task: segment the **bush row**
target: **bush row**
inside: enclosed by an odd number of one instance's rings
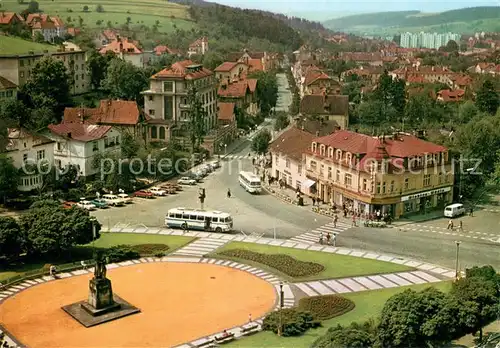
[[[298,260],[288,255],[280,254],[264,254],[247,250],[239,249],[234,249],[230,250],[226,250],[218,253],[219,255],[251,261],[260,263],[275,269],[291,277],[301,277],[310,276],[321,272],[325,269],[323,265],[315,263]]]
[[[328,295],[324,296],[318,296],[308,297],[300,299],[298,307],[300,311],[306,311],[310,312],[319,320],[325,320],[330,319],[334,317],[339,316],[354,309],[355,305],[352,301],[343,297],[336,295]]]
[[[277,334],[281,319],[282,330],[283,328],[282,334],[284,337],[299,336],[311,328],[317,328],[322,324],[316,319],[313,314],[309,312],[299,310],[295,308],[288,308],[287,309],[283,309],[271,313],[264,318],[262,328],[266,331],[271,331]]]
[[[153,255],[157,257],[162,257],[169,248],[166,244],[140,244],[138,245],[119,245],[108,248],[105,252],[105,256],[109,259],[109,262],[119,262],[138,258],[142,255]]]

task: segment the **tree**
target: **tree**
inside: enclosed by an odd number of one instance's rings
[[[39,9],[39,4],[38,2],[33,0],[29,2],[28,7],[27,9],[28,13],[36,13],[41,12],[40,7]]]
[[[18,183],[19,179],[19,172],[17,168],[15,168],[12,158],[11,158],[5,154],[0,153],[0,198],[3,202],[6,197],[16,193]]]
[[[131,17],[127,16],[129,17],[126,17],[126,24],[129,25],[130,24],[132,20]]]
[[[466,123],[475,118],[479,111],[475,104],[474,103],[470,101],[466,101],[466,102],[460,105],[458,111],[458,117],[460,122],[462,123]]]
[[[64,209],[59,202],[51,200],[43,200],[34,203],[29,212],[21,217],[19,225],[21,230],[21,234],[25,243],[25,250],[29,255],[58,254],[68,250],[76,245],[87,244],[93,240],[93,225],[95,226],[96,238],[99,237],[100,224],[92,220],[88,212],[82,209],[75,207],[68,209]]]
[[[83,27],[84,23],[84,19],[80,16],[78,16],[79,27],[81,27],[79,28]]]
[[[42,33],[38,31],[37,31],[34,36],[34,41],[38,43],[44,43],[45,41],[45,39]]]
[[[141,92],[147,88],[149,81],[148,77],[143,70],[135,66],[129,62],[124,61],[120,59],[113,59],[110,63],[107,70],[106,77],[102,80],[101,85],[105,90],[109,91],[110,97],[119,99],[134,100],[142,105],[143,99]]]
[[[277,131],[279,131],[287,127],[290,123],[290,121],[288,115],[284,112],[280,112],[278,113],[277,113],[275,121],[274,128]]]
[[[124,158],[126,158],[130,159],[136,156],[138,152],[139,148],[139,144],[131,134],[127,132],[124,132],[121,143],[121,153]]]
[[[278,86],[277,79],[275,75],[269,72],[258,72],[250,75],[251,78],[255,78],[258,80],[256,90],[257,97],[259,102],[259,105],[261,112],[264,116],[268,115],[271,109],[276,106],[278,95]]]
[[[272,136],[268,129],[263,129],[256,135],[252,141],[252,145],[251,146],[253,151],[259,154],[266,154],[269,147],[269,144],[272,138]]]
[[[209,51],[203,55],[202,62],[203,66],[207,68],[208,69],[213,70],[218,66],[224,62],[224,58],[219,54],[213,51]]]
[[[104,13],[104,9],[102,5],[100,4],[99,3],[96,7],[96,12],[102,13],[103,11]]]
[[[375,337],[371,331],[366,327],[369,325],[360,325],[356,323],[353,323],[349,326],[345,327],[338,325],[329,329],[328,332],[313,343],[312,348],[328,348],[332,347],[345,348],[372,348],[375,341]]]
[[[203,137],[206,133],[205,125],[206,113],[204,109],[199,96],[195,87],[191,86],[188,91],[188,105],[190,106],[189,113],[189,136],[191,143],[193,153],[198,149],[201,144],[203,140]]]
[[[103,55],[96,50],[92,50],[87,60],[87,65],[90,75],[91,83],[94,89],[99,89],[103,80],[105,79],[110,62],[115,58],[114,52],[110,51]]]
[[[434,101],[430,97],[426,95],[415,95],[410,97],[406,105],[404,113],[404,119],[405,125],[411,127],[415,127],[425,122],[433,122],[440,121],[437,112]]]
[[[6,99],[0,106],[0,119],[4,121],[7,126],[15,128],[16,127],[21,127],[25,126],[27,119],[29,119],[28,115],[30,111],[25,105],[22,101],[15,99]]]
[[[86,5],[84,5],[83,8],[83,12],[88,12],[89,11],[89,7]]]
[[[456,41],[452,40],[449,40],[446,45],[445,47],[444,45],[444,51],[447,52],[458,52],[459,50],[459,46]]]
[[[486,80],[477,92],[476,97],[476,106],[480,111],[490,113],[488,114],[494,115],[496,112],[500,104],[499,96],[495,89],[494,83],[490,80]]]
[[[46,57],[37,62],[32,72],[32,76],[25,85],[21,87],[21,91],[22,96],[27,101],[26,105],[32,109],[36,109],[45,107],[52,110],[58,122],[62,119],[62,114],[65,107],[71,104],[71,100],[70,93],[69,76],[63,62],[50,57]]]
[[[0,216],[0,260],[3,255],[7,260],[15,258],[19,256],[22,250],[22,242],[20,237],[21,235],[19,226],[14,218],[10,217],[4,217]]]
[[[1,117],[0,120],[0,154],[4,152],[6,150],[6,146],[8,145],[9,138],[8,140],[8,129],[7,124]]]

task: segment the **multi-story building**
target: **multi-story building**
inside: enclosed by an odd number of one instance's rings
[[[219,100],[226,102],[234,102],[237,107],[244,110],[251,115],[256,115],[259,111],[259,109],[256,91],[258,80],[256,79],[241,79],[228,84],[226,83],[222,83],[219,88],[217,94]]]
[[[216,76],[217,80],[221,83],[230,84],[231,82],[240,80],[241,77],[246,76],[249,67],[245,63],[239,62],[225,62],[220,65],[214,69]]]
[[[49,125],[49,131],[46,136],[55,142],[53,150],[54,156],[54,166],[61,169],[71,165],[77,168],[79,177],[91,177],[99,172],[100,166],[95,163],[96,156],[101,155],[120,154],[121,135],[119,131],[113,127],[109,126],[81,124],[82,123],[62,123],[57,125]]]
[[[55,52],[50,52],[47,50],[43,52],[38,52],[30,51],[23,54],[0,54],[0,75],[14,83],[19,87],[23,86],[31,77],[32,71],[38,61],[45,57],[51,57],[54,59],[62,61],[66,67],[70,76],[73,76],[74,84],[71,86],[70,93],[74,95],[88,92],[90,89],[90,75],[87,68],[85,51],[71,49],[67,50],[62,46]]]
[[[300,102],[300,115],[303,116],[315,118],[320,118],[324,121],[335,121],[341,129],[346,129],[349,125],[349,103],[348,96],[344,95],[329,95],[325,93],[320,94],[315,94],[305,95]]]
[[[17,190],[25,192],[40,188],[43,184],[43,180],[41,172],[48,171],[54,162],[54,142],[48,138],[40,135],[36,135],[29,132],[24,129],[8,129],[8,143],[6,149],[6,153],[13,161],[14,166],[20,170],[20,179]]]
[[[113,52],[119,58],[125,61],[129,62],[136,67],[143,68],[145,61],[144,57],[144,53],[139,47],[137,41],[132,41],[127,38],[123,38],[117,35],[116,39],[100,49],[99,51],[101,54],[105,54],[108,52]]]
[[[445,46],[448,42],[452,40],[458,43],[460,42],[461,36],[460,34],[452,33],[428,33],[424,32],[416,33],[411,33],[407,32],[401,34],[400,46],[404,48],[425,48],[438,49],[443,46]]]
[[[176,63],[152,76],[150,80],[150,88],[142,93],[145,99],[144,105],[145,113],[148,119],[149,129],[149,141],[169,141],[170,137],[174,135],[181,137],[184,130],[188,128],[190,106],[188,99],[188,92],[189,88],[194,87],[203,107],[206,112],[205,127],[207,131],[213,129],[217,124],[217,82],[213,72],[205,68],[201,64],[196,64],[189,60],[177,62]]]
[[[187,51],[188,57],[189,57],[196,54],[200,55],[204,55],[208,50],[209,48],[208,43],[208,39],[207,37],[203,37],[199,39],[198,39],[189,45],[188,52]]]
[[[63,22],[59,17],[55,16],[50,16],[46,14],[37,13],[33,13],[28,15],[26,19],[26,23],[31,29],[33,37],[37,32],[41,33],[45,41],[54,42],[55,37],[63,37],[66,33],[66,28]]]
[[[378,211],[390,214],[396,218],[406,214],[425,211],[452,202],[454,176],[451,159],[446,148],[420,139],[412,135],[399,133],[391,136],[374,137],[345,130],[326,136],[313,139],[309,148],[304,155],[306,175],[313,183],[311,192],[321,201],[346,207],[364,214],[371,214]]]
[[[0,27],[16,25],[24,22],[24,19],[18,14],[14,12],[7,12],[1,11],[0,14]]]
[[[0,76],[0,102],[10,99],[17,99],[17,85],[2,76]]]

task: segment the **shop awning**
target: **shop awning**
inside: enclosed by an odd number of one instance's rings
[[[303,183],[302,187],[303,186],[305,188],[309,188],[316,184],[316,182],[312,180],[308,179]]]

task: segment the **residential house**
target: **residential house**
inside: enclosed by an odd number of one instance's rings
[[[346,61],[351,61],[355,62],[359,64],[374,66],[382,66],[384,62],[383,55],[379,52],[342,52],[339,58]]]
[[[365,67],[361,66],[363,67],[347,70],[341,74],[341,80],[345,81],[350,77],[356,75],[358,79],[367,83],[371,85],[376,85],[378,82],[380,77],[384,72],[384,67]]]
[[[441,83],[449,85],[450,87],[453,83],[451,78],[456,74],[447,67],[435,66],[422,66],[418,65],[413,67],[405,67],[397,69],[389,73],[393,78],[397,78],[402,79],[408,81],[409,77],[413,76],[415,83],[423,83],[419,81],[422,81],[425,83]]]
[[[148,137],[150,141],[163,141],[168,142],[171,136],[182,138],[189,127],[189,113],[190,107],[188,99],[188,90],[192,85],[195,89],[206,113],[205,127],[207,131],[217,127],[217,82],[213,72],[189,60],[184,60],[173,64],[154,75],[150,79],[150,88],[142,93],[145,99],[144,108],[148,121],[149,128]]]
[[[144,53],[139,47],[137,41],[131,40],[117,36],[116,40],[113,41],[100,49],[99,52],[102,54],[106,54],[107,52],[111,52],[115,53],[117,57],[132,64],[137,67],[143,68],[145,64]]]
[[[339,83],[331,78],[329,75],[320,70],[309,69],[306,74],[300,87],[301,98],[302,97],[307,94],[313,94],[319,90],[325,89],[331,94],[341,94],[341,88]]]
[[[213,144],[212,146],[215,153],[216,152],[223,153],[227,151],[227,146],[231,143],[236,139],[238,135],[238,131],[236,117],[236,107],[235,103],[229,102],[218,102],[218,129],[217,136],[212,140]]]
[[[256,94],[256,88],[258,81],[255,79],[244,79],[228,84],[224,83],[220,85],[217,94],[221,101],[230,102],[234,102],[238,108],[245,110],[248,114],[252,115],[256,115],[259,111],[258,102]]]
[[[452,85],[451,87],[454,89],[458,89],[467,90],[472,85],[473,81],[472,77],[468,75],[462,74],[456,74],[451,77]]]
[[[25,22],[31,29],[33,37],[34,37],[38,31],[43,36],[45,41],[53,42],[56,37],[62,38],[66,33],[66,28],[64,23],[59,16],[50,16],[46,14],[38,13],[33,13],[28,15]]]
[[[305,167],[303,164],[303,153],[306,152],[315,136],[313,134],[292,126],[286,130],[270,144],[269,149],[272,160],[272,164],[270,176],[278,180],[282,180],[288,187],[299,190],[303,193],[309,194],[309,188],[314,182],[306,177],[305,172]]]
[[[499,75],[500,75],[500,64],[490,63],[486,62],[482,62],[480,63],[479,63],[474,67],[469,68],[468,70],[478,74],[489,74],[494,76]]]
[[[438,92],[437,93],[437,99],[438,101],[447,102],[458,102],[463,101],[465,95],[465,91],[460,89],[454,90],[449,90],[445,89]]]
[[[397,218],[405,214],[424,212],[437,207],[442,208],[453,200],[454,174],[452,170],[451,157],[445,147],[431,143],[405,133],[397,133],[390,136],[375,137],[344,130],[326,136],[313,139],[309,148],[305,153],[306,178],[313,181],[312,191],[319,200],[359,212],[365,216],[376,212],[387,213]]]
[[[0,10],[0,28],[2,27],[6,27],[13,26],[19,24],[24,23],[24,19],[18,14],[14,12],[1,12]]]
[[[191,57],[193,55],[204,55],[209,50],[208,39],[207,37],[203,37],[198,39],[189,45],[187,55],[188,53],[188,57]]]
[[[234,81],[238,81],[247,74],[249,67],[247,64],[240,62],[225,62],[220,65],[214,69],[215,75],[220,84],[229,84]]]
[[[228,54],[227,60],[233,62],[240,62],[244,63],[249,66],[249,71],[269,71],[275,69],[279,67],[282,60],[278,54],[272,54],[265,52],[252,52],[246,49],[241,52],[235,52]]]
[[[0,102],[10,99],[16,100],[17,98],[17,85],[11,81],[7,79],[2,76],[0,76]]]
[[[294,119],[294,126],[313,135],[317,137],[321,136],[325,136],[330,134],[341,129],[337,122],[335,120],[331,120],[319,118],[304,117],[300,115]]]
[[[78,176],[87,178],[91,178],[99,172],[100,166],[95,163],[96,156],[104,156],[114,154],[120,155],[121,135],[119,131],[111,126],[94,125],[78,123],[60,123],[62,124],[48,126],[49,132],[46,136],[54,141],[54,160],[56,168],[64,168],[71,165],[78,169]]]
[[[159,45],[153,48],[153,50],[155,55],[160,56],[164,54],[175,55],[181,56],[181,54],[179,50],[170,48],[168,46],[164,45]]]
[[[112,100],[101,100],[98,108],[65,108],[62,123],[76,123],[113,126],[123,135],[127,133],[135,137],[142,137],[143,135],[141,120],[141,114],[136,102],[134,101]]]
[[[300,115],[309,118],[323,119],[324,120],[335,121],[341,129],[347,129],[349,122],[349,103],[348,96],[344,95],[329,95],[325,93],[323,94],[305,95],[300,102]]]
[[[61,44],[61,48],[54,52],[45,51],[41,52],[28,51],[22,54],[2,54],[0,51],[0,75],[21,87],[26,83],[31,76],[32,71],[38,61],[44,57],[49,56],[64,63],[68,73],[74,78],[74,83],[70,88],[70,93],[73,95],[85,93],[90,90],[90,75],[87,68],[85,51],[71,49],[67,50]]]
[[[107,29],[100,32],[98,33],[95,40],[94,41],[95,44],[97,49],[99,49],[111,43],[112,42],[117,40],[120,36],[120,34],[116,31],[111,29]]]
[[[43,184],[43,178],[39,170],[47,172],[54,163],[54,142],[46,137],[31,133],[24,129],[8,129],[8,143],[6,149],[6,153],[13,161],[14,166],[20,170],[20,180],[17,188],[20,191],[26,192],[40,188]]]

